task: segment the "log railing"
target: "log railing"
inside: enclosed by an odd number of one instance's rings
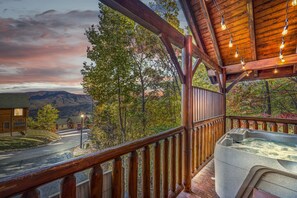
[[[21,194],[24,197],[38,198],[40,193],[37,187],[62,178],[60,192],[61,198],[72,198],[77,196],[76,187],[76,178],[74,174],[91,168],[90,177],[90,196],[96,198],[102,197],[103,179],[103,173],[102,164],[113,161],[112,170],[113,174],[112,185],[112,191],[113,197],[123,197],[124,187],[130,197],[176,197],[183,188],[182,181],[182,174],[184,167],[182,163],[185,154],[183,151],[183,135],[185,132],[184,127],[180,127],[148,137],[110,148],[81,157],[47,167],[17,175],[0,180],[0,193],[1,197],[7,197]],[[191,158],[192,172],[188,172],[194,176],[212,157],[215,143],[223,134],[224,116],[218,116],[194,123],[194,129],[192,135],[192,154]],[[124,159],[127,155],[129,163],[125,166]],[[127,181],[123,177],[124,171],[127,172]],[[141,175],[141,181],[139,185],[139,175]],[[142,168],[138,169],[141,162]]]
[[[227,117],[230,121],[230,129],[235,128],[246,128],[258,130],[259,129],[267,131],[278,132],[297,134],[297,120],[287,119],[272,118],[254,117],[234,116],[227,116]]]
[[[203,166],[208,163],[208,161],[212,158],[214,151],[216,141],[224,134],[224,116],[218,116],[211,118],[194,123],[194,129],[192,135],[192,146],[193,150],[192,155],[192,175],[196,175]]]
[[[24,197],[37,198],[40,194],[37,188],[42,185],[62,178],[60,190],[61,198],[72,198],[76,197],[76,180],[75,173],[88,169],[92,169],[90,176],[90,194],[92,198],[102,197],[103,173],[102,164],[109,161],[113,161],[112,171],[113,169],[112,191],[113,197],[123,197],[124,187],[123,171],[128,168],[128,191],[129,197],[135,197],[139,196],[138,188],[140,188],[142,193],[141,197],[150,197],[153,190],[153,197],[167,197],[168,195],[175,196],[183,189],[182,184],[182,147],[182,138],[184,131],[184,127],[179,127],[152,136],[110,148],[68,161],[47,167],[17,175],[0,181],[0,197],[7,197],[20,194]],[[123,164],[123,158],[128,155],[129,162],[126,168]],[[141,186],[139,186],[138,179],[139,171],[141,171],[142,179]],[[142,160],[142,168],[138,169],[138,163]],[[143,153],[139,157],[138,153]]]

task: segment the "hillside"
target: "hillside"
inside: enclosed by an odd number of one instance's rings
[[[62,118],[66,118],[70,116],[79,115],[81,112],[86,113],[91,113],[92,111],[92,100],[90,96],[85,95],[73,94],[68,92],[62,91],[41,91],[37,92],[28,92],[27,94],[29,98],[30,103],[30,107],[29,116],[34,118],[37,114],[38,109],[42,107],[47,104],[51,104],[56,108],[59,110],[59,117]]]

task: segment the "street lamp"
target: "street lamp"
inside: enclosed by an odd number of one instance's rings
[[[83,132],[84,118],[84,114],[81,114],[80,118],[81,116],[81,129],[80,142],[80,148],[82,148],[82,138]]]

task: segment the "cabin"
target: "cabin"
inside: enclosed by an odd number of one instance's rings
[[[179,0],[192,34],[185,36],[158,15],[140,0],[100,0],[104,4],[130,18],[160,37],[178,74],[182,87],[182,121],[179,127],[151,136],[140,139],[44,168],[23,173],[0,181],[0,195],[6,197],[22,194],[23,197],[40,197],[39,187],[43,185],[60,179],[60,197],[65,198],[80,197],[75,173],[90,169],[87,192],[84,197],[103,197],[104,181],[104,172],[102,167],[107,163],[112,162],[112,197],[120,198],[125,196],[130,197],[229,197],[296,197],[296,162],[281,160],[275,160],[266,156],[259,158],[250,158],[247,152],[242,152],[247,158],[238,155],[239,151],[218,155],[219,151],[228,152],[227,146],[233,144],[236,138],[239,142],[248,135],[260,135],[265,137],[285,139],[290,142],[296,142],[297,130],[297,119],[291,119],[252,117],[243,117],[235,115],[226,115],[226,96],[238,82],[277,78],[285,78],[297,76],[297,13],[296,0],[265,0],[261,1],[245,0]],[[192,86],[192,76],[202,61],[206,67],[211,82],[217,85],[220,91],[215,92]],[[178,61],[173,46],[183,50],[182,63]],[[231,170],[226,166],[235,163],[245,166],[254,165],[251,169],[238,168],[234,165]],[[266,159],[270,163],[262,164],[262,159]],[[227,196],[232,190],[233,196]],[[227,156],[223,160],[220,156]],[[285,193],[294,193],[289,196]],[[272,185],[272,180],[277,180]]]
[[[27,130],[27,123],[29,104],[29,100],[26,94],[20,93],[1,93],[0,96],[0,133],[7,133],[18,132],[22,132]]]

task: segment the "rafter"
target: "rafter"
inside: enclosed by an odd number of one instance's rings
[[[274,68],[277,64],[279,68],[280,67],[296,64],[297,64],[297,54],[294,54],[290,55],[284,56],[284,58],[286,62],[284,63],[281,62],[279,58],[280,57],[277,57],[266,59],[259,60],[255,61],[247,62],[245,66],[246,70],[262,70]],[[227,74],[238,73],[242,72],[242,68],[241,64],[236,64],[234,65],[230,65],[225,67],[227,72]]]
[[[176,69],[182,84],[186,83],[185,82],[185,77],[183,73],[182,69],[175,54],[174,50],[170,42],[166,36],[162,34],[161,33],[160,38],[164,45]]]
[[[190,28],[194,38],[196,42],[200,48],[203,52],[206,52],[206,48],[204,43],[202,39],[202,36],[197,25],[196,19],[193,11],[190,4],[190,1],[186,0],[179,0],[180,3],[183,10],[183,12],[185,16]]]
[[[213,25],[211,21],[207,6],[205,2],[205,0],[200,0],[201,9],[202,9],[204,16],[206,20],[207,26],[211,36],[212,41],[214,48],[215,53],[219,64],[222,65],[224,65],[223,64],[220,52],[218,45],[217,38],[216,40],[215,32],[213,28]]]
[[[253,71],[245,71],[239,75],[226,89],[227,94],[238,82],[240,82],[245,76],[246,78],[247,74],[249,74]]]
[[[185,36],[177,30],[148,7],[144,3],[139,0],[101,0],[101,2],[126,16],[138,23],[144,27],[157,35],[164,34],[172,44],[180,48],[184,48],[185,42]],[[194,45],[192,45],[193,51],[193,56],[196,58],[201,58],[203,62],[209,68],[214,69],[220,73],[222,72],[222,67],[211,59],[208,55],[204,53],[201,49]]]
[[[247,3],[247,7],[248,21],[250,37],[251,49],[252,60],[257,60],[256,44],[255,33],[254,17],[253,0],[248,0]]]
[[[193,77],[198,67],[202,61],[201,59],[197,59],[193,65],[192,71]]]

